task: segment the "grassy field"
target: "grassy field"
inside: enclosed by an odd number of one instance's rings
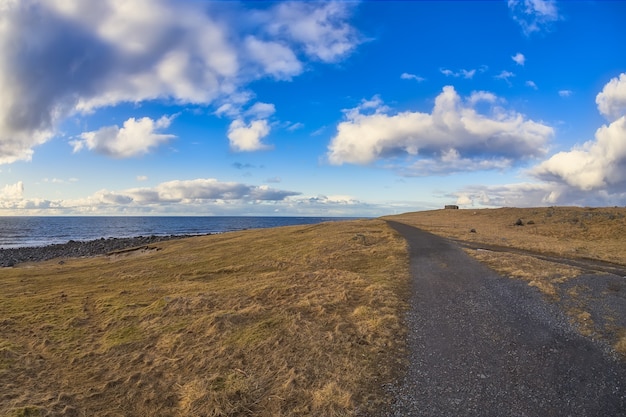
[[[584,334],[606,340],[618,352],[626,357],[626,281],[620,276],[609,277],[596,271],[569,265],[565,262],[559,262],[542,259],[541,255],[550,255],[559,258],[578,260],[585,259],[608,262],[626,267],[626,208],[545,207],[541,208],[508,208],[472,210],[438,210],[408,213],[384,218],[416,226],[435,234],[480,246],[502,248],[494,250],[465,250],[472,256],[503,275],[522,280],[542,291],[548,300],[559,305]],[[506,248],[523,250],[528,252],[520,253],[507,252]]]
[[[409,293],[406,243],[380,219],[237,232],[157,243],[152,247],[92,258],[55,260],[0,270],[0,416],[352,416],[376,414],[388,400],[382,387],[403,370],[406,331],[401,324]],[[533,209],[443,210],[411,213],[387,217],[448,237],[480,244],[526,249],[528,253],[467,250],[472,255],[504,275],[524,280],[542,291],[548,300],[563,307],[584,333],[607,340],[619,352],[626,354],[626,308],[606,312],[602,306],[626,300],[626,288],[621,277],[588,277],[590,271],[542,259],[532,254],[552,254],[560,257],[597,259],[626,265],[626,209],[609,208],[591,209],[554,207]]]
[[[405,243],[379,219],[238,232],[159,243],[146,250],[125,252],[100,258],[56,260],[0,270],[0,415],[5,416],[236,416],[347,416],[372,414],[385,403],[382,385],[390,381],[400,365],[405,333],[400,322],[407,291],[407,259]]]
[[[391,219],[413,225],[439,235],[466,241],[523,249],[539,253],[551,254],[562,257],[596,259],[626,265],[626,208],[543,207],[545,208],[519,208],[444,210],[423,211],[385,217]],[[516,225],[519,219],[522,225]]]

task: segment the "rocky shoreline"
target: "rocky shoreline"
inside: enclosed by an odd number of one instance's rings
[[[88,241],[76,241],[70,240],[69,242],[60,244],[54,244],[38,247],[28,247],[0,249],[0,267],[11,267],[24,262],[37,262],[57,258],[87,257],[101,255],[120,250],[151,244],[162,241],[183,238],[192,236],[184,235],[177,235],[157,236],[154,235],[150,236],[141,236],[126,238],[104,238]]]

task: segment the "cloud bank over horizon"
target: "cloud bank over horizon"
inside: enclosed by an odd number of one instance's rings
[[[84,198],[69,200],[53,200],[29,199],[24,196],[24,185],[20,182],[5,186],[0,195],[0,209],[8,214],[35,215],[138,215],[146,214],[157,215],[193,215],[199,212],[206,216],[231,215],[234,209],[242,215],[265,216],[285,215],[320,216],[320,212],[327,216],[351,217],[356,209],[360,216],[378,216],[382,207],[378,205],[364,202],[347,195],[324,195],[306,196],[299,192],[275,189],[267,185],[256,186],[232,182],[223,182],[208,177],[191,180],[175,180],[163,182],[153,187],[132,188],[118,191],[100,190]],[[412,206],[406,202],[403,207],[407,210]]]

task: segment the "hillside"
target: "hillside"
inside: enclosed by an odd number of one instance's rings
[[[242,415],[269,416],[341,416],[373,413],[384,404],[383,384],[391,380],[401,358],[404,341],[401,317],[406,289],[406,244],[380,220],[370,220],[246,231],[156,243],[140,250],[120,252],[109,256],[55,260],[0,269],[0,409],[1,416],[93,415],[104,416],[225,416]]]

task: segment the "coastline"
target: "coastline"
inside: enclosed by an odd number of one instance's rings
[[[139,246],[146,245],[169,240],[206,235],[162,235],[140,236],[124,238],[102,238],[93,240],[81,241],[77,241],[71,240],[65,243],[52,244],[44,246],[30,247],[6,248],[0,248],[0,267],[12,267],[22,263],[44,261],[56,258],[65,258],[88,257],[106,254],[112,252]]]

